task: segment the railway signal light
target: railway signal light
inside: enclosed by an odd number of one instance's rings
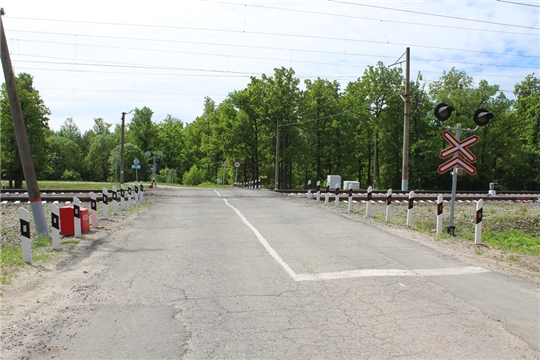
[[[455,108],[444,103],[441,103],[436,106],[435,111],[435,116],[439,121],[444,122],[444,121],[449,119],[451,115],[451,114],[455,109]]]
[[[494,118],[494,115],[486,110],[487,109],[478,109],[475,113],[473,117],[473,120],[477,126],[484,126],[488,124],[490,120]]]

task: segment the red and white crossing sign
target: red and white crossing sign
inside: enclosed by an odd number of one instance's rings
[[[474,135],[462,141],[458,140],[446,129],[443,133],[443,137],[452,145],[440,152],[440,157],[444,159],[456,153],[461,154],[468,160],[471,162],[475,162],[476,158],[474,154],[469,150],[467,148],[477,143],[479,139],[477,135]]]
[[[472,165],[461,158],[461,157],[457,156],[439,166],[438,171],[441,174],[446,172],[452,169],[457,166],[461,167],[462,168],[468,173],[471,175],[475,175],[476,173],[476,168]]]
[[[440,157],[444,159],[457,153],[455,157],[439,166],[438,172],[442,174],[456,166],[462,167],[465,171],[471,175],[476,175],[476,168],[458,156],[461,154],[468,160],[471,162],[476,162],[476,156],[467,148],[478,142],[479,139],[477,135],[474,135],[461,141],[454,137],[450,131],[446,130],[443,133],[443,137],[449,142],[451,146],[441,151]]]

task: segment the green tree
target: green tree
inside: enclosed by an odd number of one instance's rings
[[[46,141],[47,134],[50,130],[48,126],[48,115],[50,115],[50,111],[45,105],[37,90],[33,86],[33,78],[30,74],[22,73],[15,79],[21,104],[22,112],[35,169],[38,178],[44,178],[49,170],[48,165],[48,145]],[[16,188],[22,188],[22,184],[24,177],[18,149],[7,91],[6,84],[2,84],[0,99],[0,126],[2,133],[2,140],[0,146],[0,151],[2,162],[2,178],[7,178],[9,181],[9,187],[13,187],[13,181]]]
[[[126,142],[129,142],[137,146],[144,151],[156,151],[160,149],[155,149],[155,145],[157,141],[158,130],[156,126],[152,121],[153,111],[147,107],[140,108],[135,108],[132,119],[128,126],[128,130],[126,136]]]
[[[124,159],[125,161],[124,178],[125,183],[129,182],[136,181],[136,170],[131,168],[134,160],[135,159],[139,159],[141,167],[138,171],[138,175],[139,181],[146,181],[150,180],[151,166],[144,160],[146,157],[144,151],[134,144],[126,143],[124,147]],[[109,168],[108,174],[110,179],[114,181],[114,174],[119,172],[118,168],[120,163],[118,159],[120,159],[120,154],[121,146],[117,145],[110,154],[108,162]]]
[[[184,142],[184,124],[180,119],[167,115],[163,121],[157,124],[157,133],[156,148],[164,154],[159,160],[161,167],[166,168],[175,169],[176,173],[182,174],[190,168],[186,163],[185,147]]]
[[[48,138],[49,146],[49,164],[50,172],[47,177],[49,180],[57,180],[62,179],[64,173],[68,171],[75,177],[80,177],[83,157],[81,149],[74,141],[67,137],[58,134],[54,134]]]

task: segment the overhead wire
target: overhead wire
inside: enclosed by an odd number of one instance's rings
[[[259,57],[240,55],[232,55],[203,52],[186,51],[144,48],[140,48],[121,46],[114,46],[90,44],[72,43],[53,41],[34,40],[24,39],[10,39],[13,40],[40,43],[44,43],[66,45],[71,45],[91,47],[110,48],[128,50],[149,51],[170,53],[174,53],[198,55],[207,55],[211,56],[241,58],[263,60],[286,61],[290,61],[290,59],[280,59],[265,57]],[[416,61],[435,62],[441,62],[459,64],[501,67],[503,67],[536,69],[538,67],[532,66],[528,66],[501,64],[497,64],[475,63],[450,60],[431,59],[415,58]],[[390,57],[383,55],[374,55],[336,52],[327,52],[312,50],[278,48],[258,46],[253,47],[264,49],[289,51],[300,52],[314,52],[329,53],[333,54],[363,57],[373,57],[377,58]],[[326,65],[361,67],[362,66],[332,63],[314,62],[301,60],[292,60],[297,63],[308,63]],[[226,45],[229,46],[237,46],[235,45]]]

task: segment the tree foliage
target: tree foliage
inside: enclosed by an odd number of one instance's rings
[[[276,151],[279,150],[278,184],[280,188],[305,188],[309,179],[314,186],[319,179],[324,187],[327,175],[341,175],[343,179],[359,181],[362,188],[399,189],[401,182],[403,135],[404,83],[401,69],[388,67],[379,62],[368,67],[359,78],[346,84],[319,78],[300,81],[292,68],[275,68],[272,74],[252,77],[245,88],[233,91],[219,103],[206,96],[200,115],[190,124],[169,115],[157,122],[153,120],[153,111],[147,107],[136,108],[125,130],[125,181],[135,181],[136,175],[131,165],[136,157],[140,160],[139,180],[151,180],[153,158],[145,155],[148,150],[155,156],[161,150],[164,156],[155,158],[159,167],[157,181],[172,181],[195,186],[203,182],[216,182],[224,177],[227,184],[247,182],[261,178],[263,187],[274,188]],[[498,183],[500,189],[540,190],[540,79],[532,74],[515,86],[515,100],[508,99],[497,85],[482,80],[475,84],[473,78],[463,71],[453,68],[428,85],[417,80],[410,83],[409,172],[409,187],[421,189],[451,189],[451,175],[437,173],[437,167],[445,161],[439,158],[440,151],[450,145],[441,137],[443,128],[433,115],[435,105],[444,102],[457,109],[443,125],[454,133],[458,123],[462,125],[461,139],[474,134],[479,136],[479,142],[470,149],[476,156],[477,176],[464,175],[459,178],[458,190],[487,190],[490,182]],[[94,119],[94,127],[82,135],[73,118],[68,118],[57,133],[47,128],[48,110],[32,85],[32,77],[22,73],[17,82],[21,90],[32,147],[39,149],[33,157],[41,178],[79,178],[98,181],[119,179],[121,126],[117,124],[111,133],[111,124],[101,118]],[[4,84],[0,106],[2,126],[2,176],[14,179],[20,178],[18,157]],[[472,117],[478,108],[484,108],[496,115],[487,126],[476,128]],[[232,165],[240,162],[239,169]]]

